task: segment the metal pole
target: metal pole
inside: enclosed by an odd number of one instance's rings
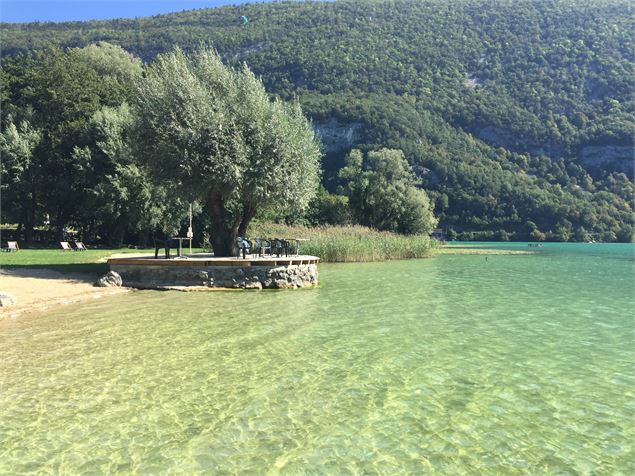
[[[192,224],[192,205],[190,202],[189,211],[189,227],[188,231],[189,245],[189,250],[190,256],[192,253],[192,239],[193,235]]]

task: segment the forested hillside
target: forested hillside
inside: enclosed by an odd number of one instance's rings
[[[633,132],[635,125],[633,87],[634,15],[629,1],[577,0],[554,1],[434,0],[426,1],[342,1],[322,3],[272,3],[190,11],[140,19],[49,24],[2,25],[3,81],[2,89],[3,121],[13,105],[27,106],[28,77],[18,71],[32,53],[54,44],[64,47],[81,47],[101,40],[117,44],[146,62],[177,44],[190,51],[202,41],[211,43],[228,63],[246,62],[262,79],[269,92],[285,99],[297,97],[322,137],[325,155],[323,182],[332,193],[341,186],[337,173],[351,149],[374,150],[384,147],[402,150],[433,201],[441,225],[451,227],[465,238],[587,240],[624,241],[633,239]]]

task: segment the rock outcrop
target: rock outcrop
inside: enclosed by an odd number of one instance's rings
[[[344,151],[349,150],[361,140],[362,124],[358,122],[353,122],[347,123],[341,122],[334,118],[328,120],[314,123],[314,128],[317,134],[321,139],[325,153]]]
[[[95,286],[100,287],[121,287],[123,282],[121,276],[115,271],[111,270],[103,276],[96,281]]]
[[[635,156],[635,149],[631,146],[610,146],[586,146],[581,150],[580,159],[580,164],[588,169],[598,169],[599,172],[608,171],[623,172],[632,178],[634,173],[633,160]]]

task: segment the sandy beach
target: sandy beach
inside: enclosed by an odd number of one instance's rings
[[[94,274],[74,273],[61,273],[47,269],[0,269],[0,292],[7,293],[15,297],[18,302],[14,305],[0,308],[0,320],[10,317],[16,317],[25,313],[42,312],[56,306],[75,303],[129,291],[129,288],[105,288],[95,287],[94,283],[98,277]]]

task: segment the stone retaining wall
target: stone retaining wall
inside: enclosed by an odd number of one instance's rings
[[[268,288],[273,289],[296,288],[316,285],[318,281],[317,264],[304,264],[280,266],[249,266],[245,267],[227,266],[189,266],[185,267],[163,266],[151,266],[120,264],[111,264],[111,269],[119,274],[123,281],[123,286],[142,288],[161,288],[173,286],[187,286],[256,289]]]

